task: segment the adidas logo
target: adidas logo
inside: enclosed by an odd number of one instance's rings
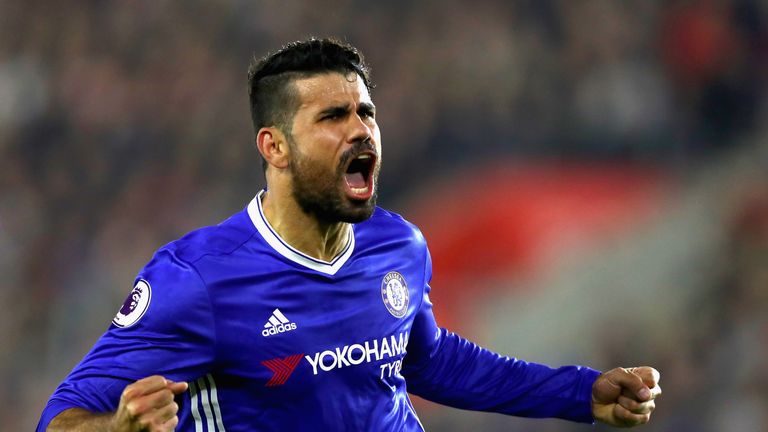
[[[264,330],[262,331],[262,335],[266,337],[268,336],[286,332],[294,330],[298,327],[296,324],[289,321],[282,313],[279,309],[275,309],[270,317],[268,321],[264,326]]]

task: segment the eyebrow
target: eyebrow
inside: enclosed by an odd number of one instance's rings
[[[338,105],[329,107],[322,110],[318,113],[318,117],[324,117],[328,115],[342,115],[347,114],[350,110],[350,104],[342,104]],[[374,104],[370,102],[360,102],[358,110],[369,113],[375,113],[376,108]]]
[[[332,106],[322,110],[318,114],[319,117],[323,117],[327,115],[339,115],[346,114],[349,110],[349,104],[344,104],[342,105]]]
[[[370,102],[361,102],[360,105],[360,109],[363,110],[373,113],[377,110],[374,104]]]

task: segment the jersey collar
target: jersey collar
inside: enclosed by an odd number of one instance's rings
[[[261,190],[250,202],[247,207],[248,214],[253,224],[264,239],[274,250],[287,259],[300,265],[316,271],[329,275],[335,275],[341,267],[345,264],[352,254],[355,246],[354,230],[350,228],[347,243],[344,248],[332,261],[328,262],[314,258],[297,250],[284,241],[271,226],[264,215],[261,201],[266,190]]]

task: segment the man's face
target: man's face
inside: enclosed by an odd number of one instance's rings
[[[294,116],[291,133],[287,135],[290,146],[290,156],[289,167],[292,177],[293,196],[304,211],[326,222],[360,222],[370,217],[376,204],[376,185],[381,161],[380,133],[375,120],[375,109],[368,91],[360,77],[354,74],[327,73],[294,81],[300,104]]]

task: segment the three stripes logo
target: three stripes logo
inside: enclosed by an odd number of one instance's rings
[[[195,431],[203,431],[204,425],[207,431],[214,432],[226,432],[219,403],[217,387],[214,378],[211,374],[207,375],[198,379],[193,381],[189,381],[190,406],[195,425]]]
[[[281,358],[277,358],[263,361],[262,364],[268,368],[273,372],[273,375],[266,384],[267,387],[278,386],[285,384],[285,383],[294,371],[305,354],[297,354]]]
[[[277,334],[295,330],[298,326],[294,323],[290,322],[280,310],[276,308],[265,325],[262,331],[262,335],[266,337]]]

